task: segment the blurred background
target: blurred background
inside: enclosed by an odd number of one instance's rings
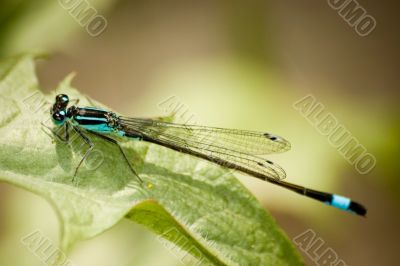
[[[364,219],[326,206],[277,187],[246,176],[237,175],[241,182],[253,192],[291,239],[310,228],[349,265],[397,265],[400,213],[399,153],[400,149],[399,92],[399,59],[400,35],[398,29],[398,4],[392,1],[358,1],[377,22],[375,31],[363,38],[325,1],[280,1],[276,0],[230,1],[165,1],[91,0],[87,2],[107,21],[106,29],[94,38],[62,4],[69,1],[39,0],[2,0],[0,6],[0,58],[30,50],[44,50],[52,53],[48,60],[39,62],[38,74],[44,91],[50,91],[70,72],[77,72],[73,85],[89,96],[126,115],[146,117],[168,115],[171,109],[163,103],[168,99],[179,105],[178,120],[213,126],[267,131],[283,136],[292,143],[292,151],[267,157],[286,169],[287,181],[317,189],[345,195],[364,203],[368,208],[368,217]],[[6,184],[0,184],[0,265],[44,265],[19,242],[22,237],[39,229],[56,244],[58,240],[58,221],[50,206],[41,198]],[[79,244],[68,257],[77,265],[164,265],[168,266],[181,265],[179,259],[142,227],[127,221],[122,222],[102,235]],[[376,159],[376,167],[368,175],[360,175],[314,126],[293,108],[293,103],[310,93],[330,111]],[[306,253],[302,253],[308,265],[315,265]]]

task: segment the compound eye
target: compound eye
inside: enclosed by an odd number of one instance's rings
[[[59,125],[63,124],[65,119],[66,115],[64,111],[61,111],[53,113],[52,118],[53,118],[53,122],[57,125]]]
[[[59,94],[58,96],[57,94],[55,101],[56,99],[56,103],[58,103],[62,106],[67,106],[69,101],[69,97],[67,95],[63,94]]]

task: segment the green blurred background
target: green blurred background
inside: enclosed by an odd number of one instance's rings
[[[342,212],[266,183],[238,174],[240,181],[253,192],[291,239],[310,228],[349,265],[397,265],[400,214],[398,205],[400,201],[399,163],[400,129],[398,104],[399,96],[399,57],[400,37],[397,20],[398,4],[389,1],[377,2],[366,0],[358,1],[377,21],[377,28],[368,37],[361,37],[324,1],[280,1],[276,0],[230,1],[134,1],[90,0],[89,2],[109,22],[106,30],[97,37],[90,36],[56,0],[2,0],[0,6],[0,57],[4,58],[19,52],[34,50],[44,50],[53,53],[48,60],[39,62],[38,73],[44,91],[50,91],[66,75],[74,70],[77,74],[73,85],[89,96],[126,115],[147,117],[165,115],[167,110],[160,108],[160,103],[172,96],[184,106],[180,119],[213,126],[270,131],[286,138],[292,142],[292,151],[268,157],[285,168],[290,182],[349,196],[364,203],[369,210],[367,220]],[[0,265],[43,265],[20,241],[22,237],[38,229],[57,244],[58,238],[58,221],[50,206],[41,198],[6,184],[0,184]],[[181,265],[179,259],[162,245],[153,235],[140,226],[123,220],[115,227],[102,235],[78,245],[69,256],[76,265],[167,265]],[[299,112],[293,109],[292,104],[311,92],[378,160],[375,168],[369,175],[360,175]],[[315,264],[303,253],[306,262],[311,266]]]

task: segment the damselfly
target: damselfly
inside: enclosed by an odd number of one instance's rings
[[[198,157],[230,169],[236,170],[249,175],[285,188],[343,210],[365,216],[366,208],[360,204],[346,197],[334,194],[315,190],[283,181],[285,173],[281,167],[268,160],[263,159],[260,155],[282,152],[290,150],[290,143],[281,137],[268,133],[244,130],[229,129],[172,123],[159,121],[150,119],[132,118],[120,116],[113,112],[94,107],[79,107],[75,105],[69,106],[69,97],[64,94],[60,94],[55,97],[55,102],[50,111],[55,127],[65,127],[64,137],[53,131],[60,139],[68,141],[69,137],[68,129],[72,127],[83,139],[90,146],[76,168],[74,178],[82,163],[89,155],[93,148],[93,144],[88,135],[95,135],[118,146],[123,157],[134,175],[142,182],[142,180],[134,169],[117,139],[134,140],[141,140],[160,145],[176,151]]]

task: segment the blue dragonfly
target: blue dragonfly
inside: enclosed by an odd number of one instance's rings
[[[69,141],[69,130],[71,126],[90,147],[86,152],[75,169],[74,177],[76,176],[79,168],[84,160],[88,157],[94,146],[89,136],[94,135],[116,145],[133,174],[141,184],[142,180],[138,175],[118,141],[125,140],[145,141],[212,162],[226,168],[235,170],[256,178],[263,180],[334,207],[360,215],[365,216],[367,211],[364,206],[346,197],[335,194],[319,191],[284,181],[285,171],[278,165],[259,156],[262,155],[281,152],[290,150],[290,143],[283,138],[269,133],[246,130],[230,129],[172,123],[149,119],[127,117],[118,115],[113,112],[95,107],[81,107],[74,105],[69,105],[70,101],[68,96],[64,94],[58,94],[50,110],[52,121],[56,127],[65,127],[64,137],[52,130],[59,138],[65,141]]]

